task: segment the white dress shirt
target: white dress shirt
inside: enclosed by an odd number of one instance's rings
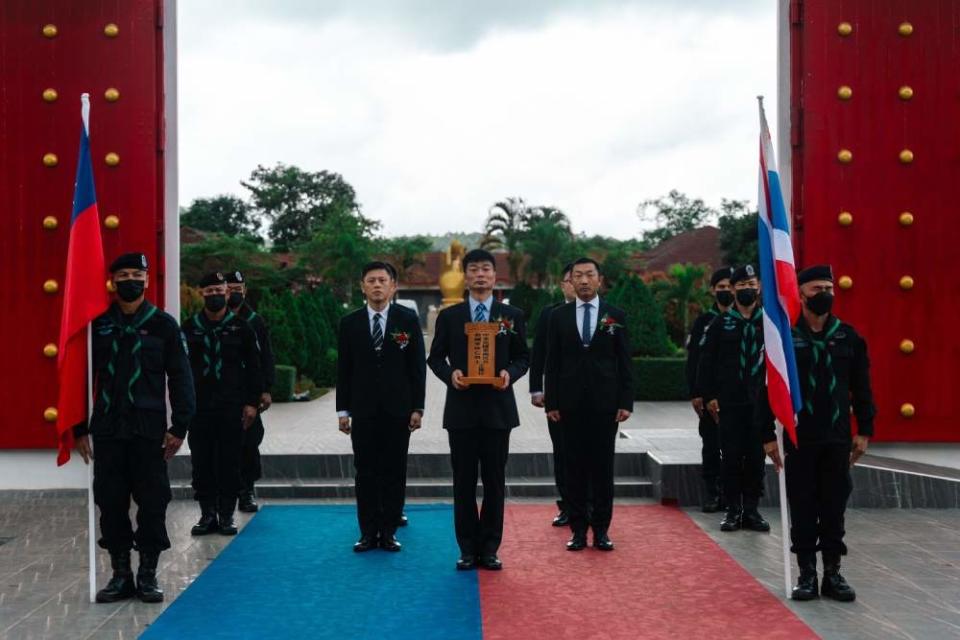
[[[600,302],[600,297],[596,294],[592,300],[585,302],[578,298],[576,302],[576,316],[577,332],[580,337],[582,343],[584,312],[584,307],[587,303],[591,304],[590,315],[590,325],[588,329],[591,339],[595,334],[598,321],[598,313]]]

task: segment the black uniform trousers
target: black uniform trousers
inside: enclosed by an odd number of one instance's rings
[[[240,454],[243,435],[241,406],[229,410],[212,413],[198,413],[194,418],[188,437],[191,455],[193,487],[196,498],[204,508],[216,508],[221,514],[232,515],[235,510],[240,483]]]
[[[721,479],[722,463],[720,443],[720,433],[719,426],[708,412],[704,411],[699,421],[699,432],[702,442],[702,476],[706,497],[714,498],[721,494]]]
[[[255,482],[262,477],[261,457],[259,447],[264,438],[265,432],[261,415],[259,411],[253,424],[242,434],[240,466],[241,480],[240,493],[253,493]]]
[[[165,523],[166,508],[171,499],[171,493],[162,441],[136,437],[122,439],[94,438],[94,476],[93,485],[95,502],[100,509],[101,547],[113,553],[128,551],[132,548],[148,553],[158,553],[171,547]],[[131,495],[137,506],[137,531],[133,532],[129,516]]]
[[[724,498],[728,508],[741,507],[755,510],[763,493],[764,469],[765,459],[758,425],[753,420],[753,405],[726,404],[721,401],[720,408],[719,434],[722,459],[722,479]]]
[[[469,429],[448,429],[454,488],[454,514],[456,538],[462,554],[475,555],[496,555],[502,540],[505,491],[505,469],[509,451],[510,429],[467,428]],[[476,490],[478,475],[478,466],[483,488],[482,504],[478,515]]]
[[[352,420],[351,440],[354,454],[355,484],[358,523],[362,535],[374,537],[394,535],[403,508],[406,479],[406,459],[410,436],[408,417],[374,417],[370,418],[356,418]]]
[[[564,411],[562,415],[563,447],[566,469],[566,499],[571,529],[577,533],[585,532],[589,524],[596,530],[607,530],[612,519],[614,490],[614,457],[618,426],[615,413],[578,412]]]
[[[557,505],[560,511],[564,512],[567,510],[566,499],[566,473],[564,456],[563,451],[563,430],[561,422],[555,422],[548,419],[548,430],[552,444],[555,484],[559,497],[557,501]]]
[[[786,486],[791,518],[791,532],[792,552],[799,553],[822,551],[826,555],[839,555],[847,553],[844,542],[844,514],[848,498],[852,490],[852,483],[849,466],[850,445],[843,443],[804,443],[798,448],[789,447],[784,463]]]

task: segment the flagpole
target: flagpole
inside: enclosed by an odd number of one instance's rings
[[[95,603],[96,583],[95,511],[94,505],[93,478],[92,465],[87,464],[87,473],[88,558],[89,599],[91,603]],[[92,351],[92,324],[88,324],[87,329],[87,390],[88,400],[87,425],[91,425],[93,405],[93,374]]]
[[[779,495],[782,543],[784,570],[784,585],[786,598],[791,598],[792,586],[790,541],[790,527],[785,475],[785,466],[778,471]],[[776,428],[777,445],[781,460],[784,464],[786,459],[783,442],[783,426],[777,420]]]

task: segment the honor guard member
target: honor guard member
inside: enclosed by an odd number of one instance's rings
[[[712,274],[710,281],[710,292],[715,302],[708,310],[698,316],[692,325],[690,334],[687,339],[686,377],[692,405],[699,418],[699,432],[702,442],[702,474],[705,498],[702,505],[702,511],[706,513],[714,513],[722,509],[721,489],[720,479],[721,473],[721,456],[718,427],[711,416],[705,410],[702,393],[697,389],[697,373],[702,339],[708,327],[733,306],[734,298],[730,278],[734,269],[730,267],[723,267]]]
[[[234,271],[224,274],[228,287],[227,305],[229,310],[248,323],[256,335],[260,351],[260,361],[264,387],[259,398],[257,415],[251,427],[243,432],[241,448],[241,488],[238,497],[238,510],[250,513],[258,511],[258,505],[255,498],[255,482],[261,478],[262,471],[259,447],[265,435],[262,413],[269,409],[272,403],[271,390],[275,381],[275,362],[267,325],[263,317],[255,312],[245,301],[247,289],[243,274],[239,271]]]
[[[199,283],[205,306],[183,326],[188,343],[197,399],[197,412],[190,429],[189,439],[195,495],[201,506],[201,518],[191,531],[192,535],[203,535],[214,532],[234,536],[237,532],[233,517],[240,485],[240,455],[243,432],[254,424],[263,386],[256,335],[247,323],[227,308],[227,284],[223,275],[218,272],[205,275]]]
[[[86,464],[94,457],[94,498],[100,510],[101,547],[109,550],[113,575],[107,586],[96,594],[97,602],[113,602],[136,596],[144,602],[159,602],[164,599],[156,575],[159,553],[171,547],[165,524],[166,507],[172,497],[166,464],[182,444],[195,409],[194,389],[185,343],[176,320],[143,298],[149,284],[147,259],[142,253],[127,253],[117,258],[109,267],[118,298],[92,324],[93,339],[94,405],[90,423],[75,426],[76,447]],[[140,560],[135,583],[131,566],[131,548],[138,549]],[[129,514],[131,496],[138,507],[136,532],[132,529]],[[167,426],[167,387],[169,387],[171,426]],[[90,449],[89,434],[93,437],[95,458]]]
[[[742,527],[757,531],[769,531],[769,526],[757,509],[763,490],[764,464],[765,459],[759,431],[754,416],[754,403],[765,373],[762,321],[762,309],[759,303],[760,281],[755,267],[749,264],[735,269],[730,279],[734,292],[734,305],[707,329],[702,342],[696,389],[702,394],[707,411],[718,426],[722,459],[722,483],[727,512],[721,526],[721,531],[736,531]]]
[[[533,407],[545,408],[544,393],[544,375],[548,332],[551,313],[565,304],[572,302],[577,298],[571,279],[573,264],[569,263],[564,268],[561,281],[564,302],[553,304],[543,308],[537,321],[535,338],[532,346],[529,383]],[[565,463],[562,451],[562,427],[560,422],[547,419],[548,429],[552,444],[555,484],[559,497],[557,504],[559,511],[552,521],[554,527],[564,527],[569,525],[569,518],[566,504]]]
[[[761,393],[757,406],[764,447],[778,470],[785,467],[787,496],[790,508],[792,551],[797,554],[800,575],[791,597],[796,600],[811,600],[818,596],[816,551],[822,551],[823,578],[819,593],[836,600],[847,602],[855,600],[855,592],[840,574],[840,557],[846,553],[844,542],[844,512],[852,487],[850,468],[867,449],[876,411],[871,390],[867,344],[854,328],[831,314],[834,297],[833,272],[828,264],[802,270],[798,276],[803,312],[792,332],[803,403],[798,417],[797,446],[784,437],[785,459],[781,460],[777,446],[773,418],[765,392]],[[850,409],[856,418],[857,436],[851,437]]]

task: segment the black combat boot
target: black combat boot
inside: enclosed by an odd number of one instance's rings
[[[761,532],[770,532],[770,525],[762,516],[755,506],[750,508],[745,507],[741,517],[741,524],[744,529]]]
[[[105,588],[96,593],[96,603],[111,603],[131,598],[137,592],[131,567],[131,554],[129,549],[121,552],[111,552],[111,566],[113,570],[113,576]]]
[[[232,536],[238,534],[238,528],[235,526],[233,517],[236,504],[236,498],[225,498],[221,497],[218,508],[219,518],[219,527],[218,531],[222,535]]]
[[[738,531],[741,527],[741,523],[742,513],[740,508],[736,506],[729,506],[725,517],[721,524],[721,531],[727,532]]]
[[[791,595],[791,599],[799,601],[808,601],[818,598],[818,588],[816,562],[816,552],[804,552],[798,554],[798,564],[800,572],[797,584],[793,589]]]
[[[255,498],[255,493],[251,490],[249,491],[243,491],[239,494],[238,501],[238,510],[247,513],[254,513],[258,511],[259,506]]]
[[[855,591],[846,581],[839,572],[840,570],[840,553],[829,553],[823,552],[824,573],[820,590],[822,595],[841,602],[853,602],[856,597]]]
[[[164,594],[157,581],[156,572],[160,553],[140,551],[140,561],[137,573],[136,585],[136,595],[142,602],[149,603],[157,603],[162,602],[164,598]]]
[[[201,502],[201,516],[199,521],[191,528],[191,534],[195,536],[205,535],[217,532],[219,527],[215,505],[212,503]]]

